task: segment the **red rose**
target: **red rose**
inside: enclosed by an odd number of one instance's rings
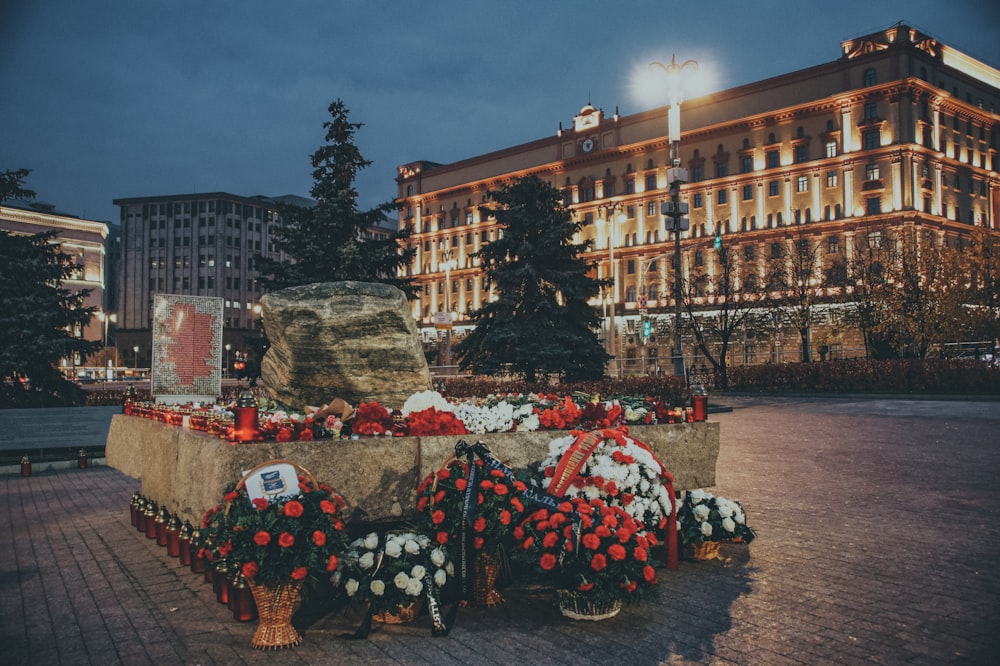
[[[449,537],[447,532],[443,531],[436,532],[435,538],[436,542],[442,545],[447,544]]]
[[[338,511],[335,503],[329,500],[321,500],[320,507],[322,511],[328,514],[334,514]]]
[[[294,544],[295,540],[294,536],[287,532],[283,532],[279,537],[278,543],[281,547],[286,548],[290,548]]]
[[[252,502],[253,506],[258,510],[262,510],[267,509],[269,505],[269,501],[265,498],[255,498]]]
[[[596,534],[592,533],[588,533],[583,536],[582,541],[584,547],[590,550],[597,550],[600,546],[600,538]]]
[[[475,521],[473,527],[474,531],[478,532],[482,532],[485,530],[487,523],[486,519],[480,515]]]
[[[540,560],[540,565],[543,570],[548,571],[552,570],[555,566],[557,564],[557,560],[556,556],[550,553],[545,553]]]
[[[456,489],[460,491],[465,491],[468,485],[468,481],[464,478],[456,479],[455,484]]]
[[[624,560],[627,555],[627,551],[622,545],[618,544],[612,544],[608,549],[608,555],[613,559],[611,560],[620,561]]]
[[[601,571],[605,569],[607,564],[605,556],[601,553],[597,553],[592,557],[590,567],[595,571]]]
[[[244,577],[248,579],[252,579],[256,575],[258,571],[258,567],[256,563],[252,562],[248,562],[243,565],[241,570]]]
[[[326,534],[319,530],[313,531],[313,540],[315,545],[320,547],[325,545],[326,541]]]
[[[543,541],[543,546],[546,548],[551,548],[555,546],[559,539],[559,535],[555,532],[549,532],[544,535]]]
[[[302,580],[307,576],[308,570],[306,567],[298,567],[293,570],[291,574],[291,578],[295,580]]]
[[[263,547],[267,545],[271,541],[271,536],[268,532],[261,530],[256,533],[253,538],[255,543],[259,546]]]
[[[221,557],[225,557],[232,552],[233,547],[231,542],[227,541],[227,542],[221,545],[218,550]]]
[[[339,561],[336,555],[331,555],[328,561],[326,569],[328,572],[332,572],[338,567]]]
[[[433,524],[438,525],[442,523],[445,519],[445,515],[442,510],[438,509],[433,512],[431,518]]]
[[[284,515],[295,518],[302,516],[304,509],[302,504],[297,501],[293,500],[287,503],[283,508]]]
[[[499,516],[499,520],[501,524],[505,526],[510,524],[511,520],[511,513],[505,509],[500,512]]]

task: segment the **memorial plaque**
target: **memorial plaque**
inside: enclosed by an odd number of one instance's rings
[[[151,392],[157,402],[177,403],[194,402],[214,402],[221,393],[221,370],[223,306],[223,298],[185,295],[156,294],[154,300],[153,342],[151,374]]]

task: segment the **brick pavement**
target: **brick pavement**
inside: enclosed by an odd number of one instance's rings
[[[46,472],[26,479],[10,474],[0,476],[0,637],[4,664],[252,664],[279,659],[290,664],[388,663],[479,664],[699,663],[786,664],[848,663],[993,664],[1000,644],[1000,572],[997,567],[1000,448],[996,447],[1000,425],[995,403],[964,403],[766,398],[731,400],[735,411],[713,416],[723,424],[716,493],[741,500],[759,536],[747,554],[733,548],[729,562],[683,563],[679,572],[661,571],[661,597],[652,604],[626,608],[618,618],[594,624],[562,619],[544,591],[509,589],[510,602],[496,609],[463,609],[449,638],[430,638],[426,617],[406,626],[378,627],[367,641],[345,641],[339,635],[354,628],[357,618],[347,611],[303,620],[304,644],[279,654],[258,652],[248,647],[254,623],[238,624],[202,581],[129,525],[127,502],[138,482],[106,467]]]

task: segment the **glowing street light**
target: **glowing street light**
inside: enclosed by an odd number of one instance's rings
[[[117,317],[116,313],[106,313],[100,310],[96,315],[99,320],[103,322],[103,348],[105,352],[105,358],[107,355],[107,343],[109,322],[113,323],[117,322]]]
[[[612,280],[611,293],[611,314],[608,323],[608,353],[612,358],[614,370],[613,374],[617,376],[618,365],[614,358],[616,342],[616,306],[618,294],[618,288],[617,271],[614,253],[615,243],[615,226],[622,224],[627,220],[623,204],[619,202],[613,202],[607,205],[603,205],[598,208],[598,219],[605,221],[608,235],[609,260],[610,276]]]

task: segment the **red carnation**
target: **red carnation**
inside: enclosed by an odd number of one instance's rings
[[[326,569],[328,572],[332,572],[338,567],[339,561],[336,555],[331,555],[328,561]]]
[[[326,534],[319,530],[313,531],[313,540],[315,545],[321,547],[325,545],[326,541]]]
[[[500,512],[499,517],[499,522],[505,526],[510,524],[511,520],[511,513],[505,509]]]
[[[296,567],[291,573],[291,578],[295,580],[302,580],[307,576],[308,570],[306,567]]]
[[[546,548],[551,548],[555,546],[559,539],[559,535],[555,532],[549,532],[545,534],[542,544]]]
[[[616,533],[616,537],[618,538],[619,542],[623,544],[628,542],[631,538],[633,534],[631,531],[625,528],[619,528]]]
[[[592,557],[590,567],[595,571],[601,571],[605,569],[607,565],[606,557],[602,553],[597,553]]]
[[[592,533],[588,533],[583,536],[582,541],[584,547],[591,550],[597,550],[600,546],[600,538],[596,535]]]
[[[643,562],[647,561],[648,554],[645,548],[637,547],[633,551],[633,555],[636,560]]]
[[[493,488],[495,493],[500,496],[504,496],[508,494],[509,490],[506,485],[497,483]]]
[[[626,584],[624,583],[619,586],[627,592],[634,592],[637,587],[637,583],[634,581],[630,581]]]
[[[627,551],[622,545],[618,544],[612,544],[608,549],[608,555],[613,559],[611,560],[620,561],[624,560],[627,555]]]
[[[484,517],[480,516],[474,521],[473,528],[475,532],[483,532],[486,528],[487,522]]]
[[[224,501],[231,502],[237,499],[239,495],[235,490],[224,495]]]
[[[545,553],[540,560],[540,565],[543,570],[548,571],[552,570],[555,566],[557,564],[557,560],[556,556],[550,553]]]
[[[524,530],[522,526],[518,526],[514,528],[513,534],[514,538],[519,541],[524,538]]]
[[[485,542],[482,537],[475,537],[473,540],[473,545],[474,549],[479,550],[483,548]]]
[[[270,503],[266,498],[256,498],[252,500],[253,506],[258,510],[262,510],[267,509]]]
[[[494,486],[494,482],[488,479],[481,480],[479,485],[482,490],[491,490]]]
[[[510,499],[510,503],[513,508],[519,512],[524,512],[524,505],[518,498],[514,497]]]
[[[431,518],[433,524],[438,525],[442,523],[445,519],[445,515],[442,510],[438,509],[432,513]]]
[[[460,491],[465,491],[468,485],[468,481],[464,478],[456,479],[455,484],[456,489]]]
[[[322,511],[328,514],[334,514],[338,511],[335,503],[329,500],[321,500],[319,505]]]
[[[267,545],[271,541],[271,536],[268,532],[261,530],[256,533],[253,538],[255,543],[259,546],[263,547]]]
[[[437,531],[435,538],[436,542],[442,545],[446,544],[449,539],[448,533],[444,531]]]
[[[258,571],[258,565],[253,562],[248,562],[243,565],[241,570],[244,577],[248,579],[252,579],[256,575]]]
[[[231,553],[233,548],[232,544],[229,540],[219,547],[218,551],[221,557],[225,557]]]
[[[425,510],[429,500],[427,496],[421,496],[418,500],[417,507],[419,512],[423,512]]]
[[[577,591],[586,592],[592,590],[594,587],[594,583],[583,583],[583,584],[578,585]]]
[[[279,538],[278,542],[281,547],[286,548],[290,548],[294,544],[295,540],[294,536],[287,532],[282,532]]]
[[[300,517],[304,511],[302,504],[297,501],[293,500],[284,505],[283,511],[285,515],[295,518]]]
[[[647,583],[652,583],[656,581],[656,575],[655,570],[652,566],[646,565],[643,570],[643,574],[644,578]]]

